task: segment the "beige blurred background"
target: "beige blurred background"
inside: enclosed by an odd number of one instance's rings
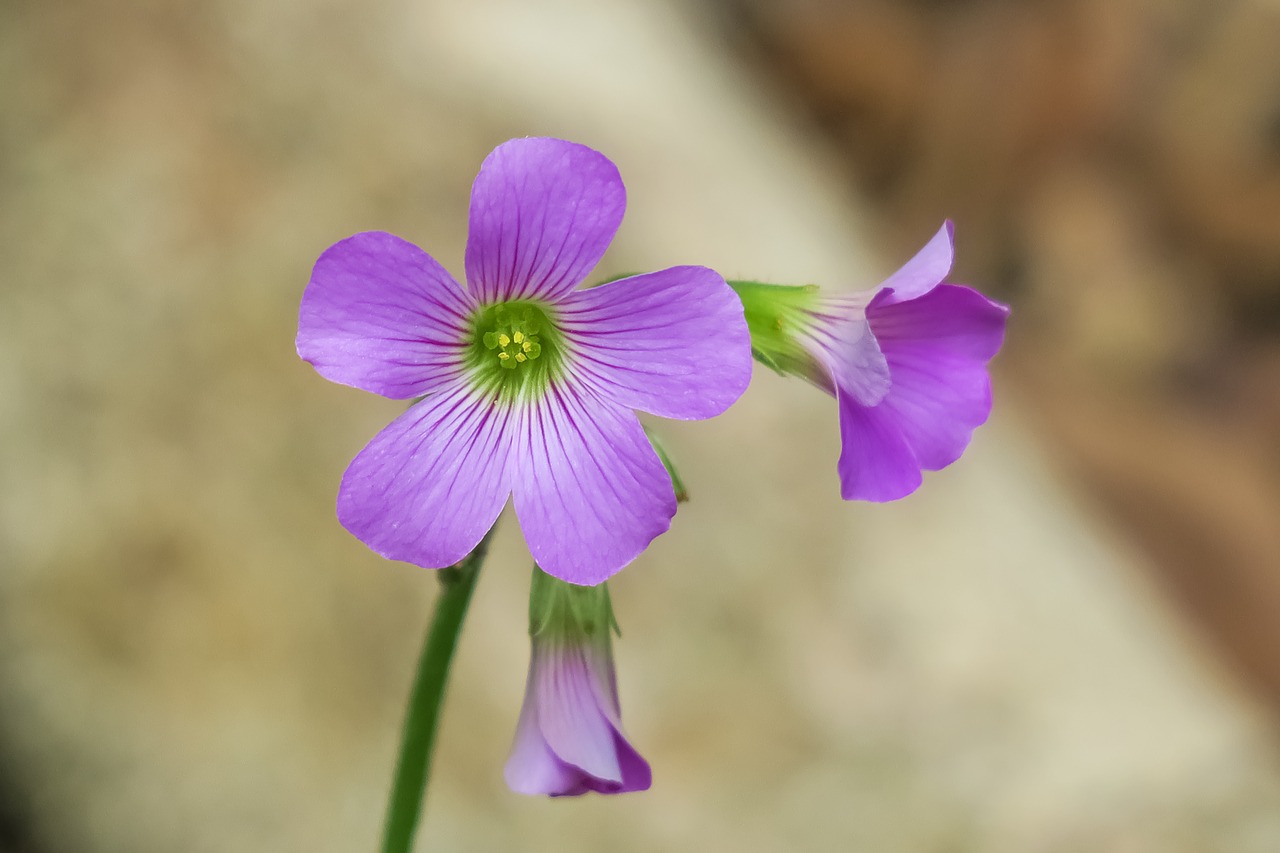
[[[460,274],[469,184],[484,154],[509,137],[551,133],[598,147],[618,163],[629,190],[629,216],[599,274],[700,262],[737,276],[865,289],[909,256],[947,216],[957,220],[958,277],[1015,306],[1009,342],[996,364],[997,413],[965,458],[907,501],[880,507],[838,501],[834,405],[806,387],[761,373],[736,408],[709,424],[658,424],[694,493],[672,529],[614,583],[624,717],[656,775],[647,794],[553,802],[512,796],[500,777],[523,690],[528,559],[513,519],[506,516],[458,657],[420,849],[470,851],[1274,851],[1280,848],[1280,619],[1280,6],[1268,0],[1064,0],[1056,3],[703,0],[198,3],[9,0],[0,18],[0,853],[369,850],[377,837],[405,693],[435,588],[429,572],[377,559],[337,525],[332,502],[343,466],[401,406],[324,382],[293,354],[297,303],[316,255],[337,238],[378,227],[412,239]]]

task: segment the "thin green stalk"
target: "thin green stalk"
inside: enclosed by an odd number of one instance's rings
[[[458,566],[438,570],[441,588],[422,651],[405,718],[399,755],[385,822],[382,853],[409,853],[424,805],[425,791],[429,776],[438,722],[450,666],[462,625],[492,534],[492,529]]]

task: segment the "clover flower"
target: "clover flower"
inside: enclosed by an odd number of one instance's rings
[[[512,749],[503,773],[511,790],[531,795],[574,796],[591,791],[614,794],[648,789],[651,783],[651,768],[623,734],[610,635],[616,628],[606,583],[588,588],[562,583],[535,568],[530,600],[531,659],[525,695]]]
[[[731,282],[745,304],[755,357],[780,372],[800,375],[837,397],[842,451],[837,465],[844,500],[891,501],[911,494],[922,484],[922,470],[940,470],[961,457],[976,427],[987,421],[992,403],[988,364],[1002,344],[1008,308],[967,287],[942,283],[949,273],[954,259],[953,228],[949,221],[919,253],[874,290],[848,295],[825,295],[815,286],[789,287],[747,282]]]
[[[317,262],[301,302],[297,352],[327,379],[395,399],[424,397],[377,435],[353,460],[342,479],[336,507],[341,524],[380,555],[432,568],[454,565],[480,541],[510,497],[532,555],[546,571],[569,582],[591,585],[610,577],[668,528],[677,506],[672,484],[632,410],[683,420],[717,416],[742,394],[750,378],[749,338],[741,304],[717,272],[685,265],[576,290],[601,258],[623,218],[626,191],[614,163],[590,148],[557,139],[533,138],[504,142],[487,157],[472,187],[464,289],[430,254],[384,231],[358,234],[327,249]]]

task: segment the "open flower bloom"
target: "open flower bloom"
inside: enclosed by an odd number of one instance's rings
[[[1008,308],[967,287],[942,283],[950,271],[954,256],[952,225],[949,221],[917,255],[874,290],[848,295],[825,295],[815,287],[787,287],[747,282],[732,282],[745,304],[756,358],[780,371],[802,376],[837,397],[842,449],[837,467],[845,500],[890,501],[909,495],[921,485],[923,470],[939,470],[960,458],[976,428],[988,419],[992,402],[988,363],[1002,344]]]
[[[535,568],[530,603],[530,629],[532,653],[525,696],[511,753],[503,772],[510,788],[518,794],[568,796],[594,792],[612,794],[649,789],[651,769],[623,734],[610,635],[615,626],[606,584],[587,588],[561,583]]]
[[[668,418],[701,419],[721,413],[743,393],[750,377],[749,338],[740,301],[717,273],[702,267],[677,267],[576,290],[601,258],[624,216],[625,190],[615,165],[595,150],[561,140],[533,138],[508,141],[488,155],[472,187],[464,289],[434,258],[401,238],[382,232],[360,233],[327,249],[317,262],[300,306],[298,354],[330,380],[396,399],[424,397],[375,437],[345,470],[336,505],[341,524],[381,555],[431,568],[453,565],[468,553],[491,527],[510,495],[532,555],[548,573],[577,584],[597,584],[627,564],[668,527],[677,506],[670,479],[642,430],[635,408]]]

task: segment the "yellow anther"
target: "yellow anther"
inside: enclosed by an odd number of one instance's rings
[[[504,333],[498,335],[498,342],[500,346],[504,347],[508,346],[511,342],[511,338]]]
[[[522,347],[523,351],[527,353],[532,349],[533,345],[530,341],[527,340],[522,343]],[[516,334],[519,335],[519,333]]]
[[[522,342],[525,338],[524,334],[520,331],[515,331],[512,336],[513,341],[518,344]]]
[[[502,361],[506,361],[510,358],[509,354],[505,352],[498,353],[498,359]]]
[[[517,362],[523,362],[527,360],[525,355],[522,353],[517,353],[515,357]]]

